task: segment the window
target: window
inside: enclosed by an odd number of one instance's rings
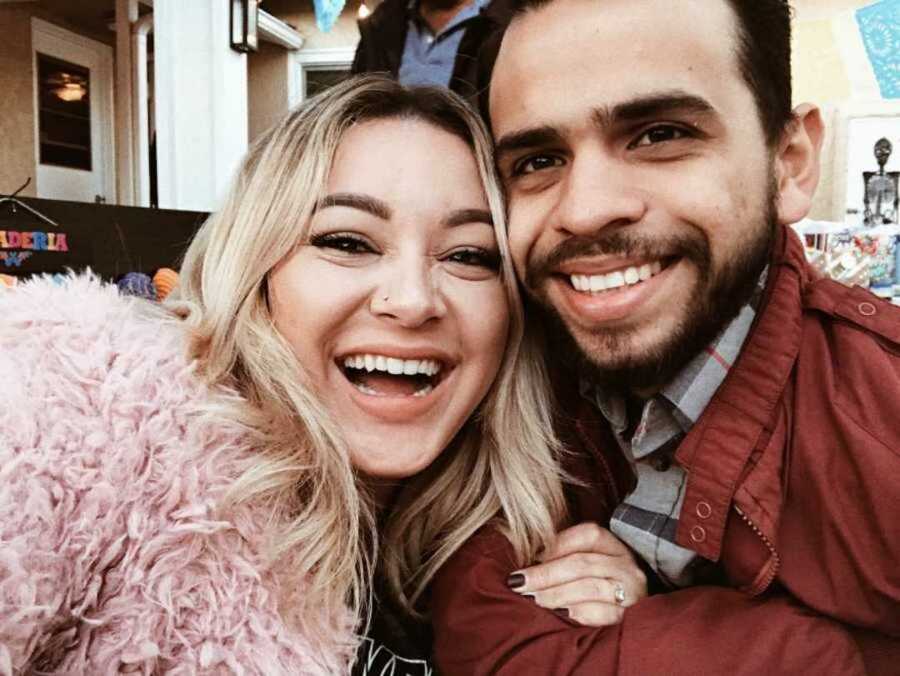
[[[349,69],[318,68],[309,68],[305,70],[305,84],[304,99],[311,97],[335,85],[348,78],[350,74]]]
[[[91,137],[90,96],[91,92],[90,71],[85,68],[38,52],[39,150],[41,163],[75,169],[91,170]]]
[[[336,84],[350,76],[350,71],[355,51],[354,47],[343,48],[303,49],[296,52],[296,61],[299,66],[299,98],[291,104],[298,103]]]

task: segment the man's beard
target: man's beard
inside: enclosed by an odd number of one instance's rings
[[[570,368],[603,388],[633,391],[654,391],[665,385],[696,355],[710,345],[749,300],[768,261],[777,225],[776,197],[772,188],[767,201],[767,209],[763,221],[755,223],[749,241],[736,248],[737,253],[713,272],[710,243],[706,233],[696,229],[679,235],[655,238],[631,235],[626,229],[609,229],[591,237],[577,236],[568,239],[528,269],[525,284],[536,310],[542,314],[552,354],[561,366]],[[640,329],[599,329],[592,333],[590,347],[580,345],[557,310],[540,291],[553,270],[565,261],[597,254],[616,254],[648,260],[663,258],[681,258],[694,265],[698,273],[698,279],[678,324],[670,334],[640,353],[626,349]],[[622,353],[622,358],[614,363],[602,363],[599,357],[592,357],[591,352]]]

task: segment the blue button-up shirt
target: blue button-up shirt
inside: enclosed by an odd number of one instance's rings
[[[398,79],[402,85],[434,85],[447,87],[451,79],[458,49],[468,23],[478,15],[490,0],[474,0],[461,9],[453,19],[438,33],[434,34],[418,14],[416,0],[411,0],[410,5],[410,19]]]

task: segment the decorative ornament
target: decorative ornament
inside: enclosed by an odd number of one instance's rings
[[[314,6],[317,26],[321,32],[329,32],[339,16],[345,4],[345,0],[314,0]]]
[[[130,272],[123,276],[117,283],[118,288],[122,294],[127,295],[135,296],[149,300],[157,301],[157,292],[153,282],[149,276],[145,274],[136,272]]]
[[[179,280],[179,275],[176,271],[169,268],[162,268],[157,271],[153,277],[153,282],[156,288],[159,301],[165,300],[166,298],[178,284]]]
[[[857,10],[856,15],[863,41],[871,63],[883,97],[887,99],[900,98],[900,0],[882,0],[882,1]]]

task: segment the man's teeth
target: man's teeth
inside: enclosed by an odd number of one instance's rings
[[[633,285],[647,280],[661,272],[663,266],[659,260],[638,267],[634,266],[601,275],[571,275],[570,279],[573,287],[579,291],[594,293],[616,289],[628,285]]]
[[[411,376],[418,375],[435,376],[441,371],[441,364],[434,360],[407,360],[371,354],[363,354],[344,357],[344,367],[361,370],[385,372],[394,375],[406,375]]]

